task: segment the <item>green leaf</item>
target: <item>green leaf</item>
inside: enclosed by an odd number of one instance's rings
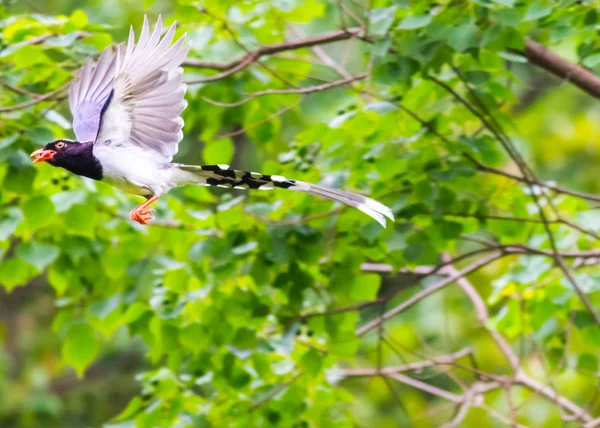
[[[232,249],[232,253],[236,255],[239,255],[248,253],[252,251],[259,246],[257,242],[249,242],[244,244],[243,244]]]
[[[394,16],[397,6],[393,6],[386,8],[378,8],[372,9],[369,13],[369,18],[370,24],[369,29],[369,33],[378,36],[385,35],[388,31],[392,24],[394,20]]]
[[[301,362],[302,366],[307,374],[312,377],[316,376],[320,373],[322,366],[323,361],[323,357],[320,356],[318,351],[314,349],[310,349],[302,355]]]
[[[39,271],[43,271],[46,267],[56,260],[60,254],[60,250],[55,246],[44,244],[37,244],[32,242],[20,244],[17,248],[17,254],[19,258],[36,267]]]
[[[30,192],[37,172],[33,167],[26,167],[22,168],[11,165],[8,170],[8,172],[4,178],[2,185],[2,190],[19,194],[26,194]]]
[[[34,229],[43,227],[53,223],[55,216],[55,212],[54,205],[48,197],[44,196],[37,196],[26,201],[22,206],[24,216],[30,227]]]
[[[377,295],[381,282],[381,276],[377,274],[367,274],[363,275],[357,276],[355,280],[349,293],[350,297],[356,300],[361,301],[373,300]]]
[[[583,64],[587,67],[592,68],[600,64],[600,53],[596,53],[586,57],[583,61]]]
[[[444,239],[451,240],[456,239],[462,233],[463,227],[462,223],[447,221],[443,221],[438,225],[441,229],[441,233]]]
[[[201,325],[197,324],[191,324],[180,329],[179,335],[179,339],[183,346],[188,349],[195,353],[199,353],[205,350],[207,346],[210,346],[209,341],[209,337],[205,329]]]
[[[4,286],[9,291],[18,286],[25,285],[29,280],[35,276],[36,270],[23,260],[16,258],[0,261],[0,285]]]
[[[580,355],[578,360],[577,367],[578,370],[586,371],[596,373],[598,369],[598,360],[596,356],[586,353],[581,355]]]
[[[126,407],[115,419],[115,421],[124,421],[131,418],[142,409],[144,408],[144,403],[141,398],[136,396],[130,401]],[[131,427],[135,428],[135,424]]]
[[[122,322],[125,324],[130,324],[134,322],[141,317],[144,313],[148,311],[148,306],[141,302],[135,302],[130,306],[128,307],[126,311],[122,317]]]
[[[384,230],[379,223],[375,221],[368,223],[363,226],[361,232],[362,237],[369,243],[371,244],[382,234]]]
[[[92,328],[87,324],[78,323],[71,326],[68,331],[65,339],[63,343],[62,354],[64,363],[71,365],[76,371],[79,377],[82,377],[86,369],[98,354],[99,350],[99,344],[96,339]]]
[[[526,22],[536,20],[542,18],[551,14],[553,9],[552,10],[552,6],[547,5],[542,2],[538,0],[533,2],[529,7],[522,21]]]
[[[80,204],[72,207],[65,216],[65,225],[68,230],[74,233],[85,236],[93,237],[95,224],[96,210],[92,204]]]
[[[402,30],[408,30],[422,28],[430,24],[432,20],[432,16],[428,14],[426,15],[407,16],[396,28]]]
[[[517,0],[491,0],[495,3],[509,7],[513,7],[516,1]]]
[[[522,63],[527,63],[528,59],[522,55],[517,54],[506,51],[502,51],[504,52],[499,52],[498,55],[504,59],[511,62]]]
[[[71,14],[69,21],[74,27],[80,29],[84,28],[87,25],[88,21],[87,15],[82,10],[78,9]]]
[[[477,39],[478,29],[474,24],[468,23],[469,24],[462,25],[453,29],[448,36],[448,44],[454,48],[458,52],[462,52],[470,48],[476,47],[478,43]]]
[[[226,164],[230,162],[233,156],[234,152],[234,147],[233,142],[229,139],[223,139],[208,143],[204,149],[203,154],[204,161],[208,164]]]
[[[7,240],[15,231],[17,227],[23,220],[23,215],[20,209],[16,207],[11,207],[6,210],[6,212],[0,215],[0,241]]]

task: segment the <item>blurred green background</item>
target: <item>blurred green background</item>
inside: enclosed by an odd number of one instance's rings
[[[485,165],[517,175],[520,171],[488,129],[431,76],[447,84],[478,109],[478,96],[541,180],[584,192],[600,192],[597,176],[600,107],[594,97],[534,66],[516,53],[530,36],[566,58],[596,71],[600,61],[598,6],[592,1],[469,0],[464,2],[328,0],[219,1],[7,0],[0,2],[0,356],[0,427],[141,427],[276,426],[295,427],[582,426],[587,420],[519,382],[496,386],[466,406],[446,398],[385,376],[352,377],[345,369],[391,367],[469,349],[457,364],[438,364],[404,374],[458,397],[478,382],[492,382],[484,373],[516,378],[489,331],[497,332],[511,344],[522,372],[586,411],[590,419],[600,417],[598,374],[599,328],[551,257],[507,255],[469,277],[491,314],[483,327],[471,301],[456,283],[442,289],[361,337],[355,330],[441,279],[443,275],[418,276],[447,256],[456,257],[482,247],[470,237],[550,251],[551,245],[527,186],[501,176],[482,173],[462,155],[466,152]],[[141,201],[104,185],[76,177],[46,165],[34,168],[27,154],[57,137],[73,138],[63,87],[87,56],[126,39],[130,24],[139,33],[145,13],[152,25],[159,14],[192,41],[191,59],[226,63],[259,46],[316,36],[348,28],[362,28],[364,37],[265,56],[251,66],[222,79],[189,84],[183,141],[175,161],[191,164],[221,163],[364,193],[392,207],[398,220],[384,229],[357,210],[347,210],[328,201],[285,191],[253,194],[191,187],[175,190],[157,204],[157,219],[148,229],[129,222],[127,213]],[[598,202],[551,192],[542,209],[577,226],[558,221],[550,225],[560,251],[576,253],[598,249]],[[600,276],[594,259],[585,266],[572,256],[567,263],[597,310],[600,302]],[[367,79],[308,94],[288,93],[252,97],[247,94],[267,90],[293,90],[345,79],[368,71]],[[185,79],[192,82],[216,75],[219,70],[187,66]],[[471,259],[456,262],[457,269],[470,265]],[[39,95],[54,92],[50,99],[39,101]],[[493,216],[527,220],[497,220]]]

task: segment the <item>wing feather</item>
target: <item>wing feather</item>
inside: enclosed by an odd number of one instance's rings
[[[173,43],[176,30],[175,24],[171,25],[163,36],[163,24],[160,16],[152,33],[146,16],[137,43],[134,31],[131,27],[127,43],[118,45],[115,52],[108,47],[95,62],[90,59],[86,60],[79,77],[73,81],[69,89],[69,103],[74,119],[74,131],[79,141],[104,141],[108,139],[115,139],[153,151],[169,161],[177,151],[178,144],[183,137],[181,113],[187,106],[185,99],[186,86],[183,82],[181,64],[187,55],[189,48],[185,35]]]
[[[169,161],[176,152],[183,135],[182,131],[183,123],[180,115],[187,104],[184,98],[187,86],[182,81],[183,71],[180,66],[187,55],[189,48],[185,35],[172,44],[176,28],[173,24],[162,38],[162,20],[160,17],[152,33],[147,19],[145,19],[137,44],[132,30],[125,50],[118,48],[116,53],[118,70],[113,84],[114,94],[106,111],[102,122],[119,123],[119,126],[102,126],[98,136],[98,141],[116,138],[155,152]]]

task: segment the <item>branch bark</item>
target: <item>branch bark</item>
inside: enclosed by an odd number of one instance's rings
[[[256,61],[262,56],[267,55],[272,55],[277,53],[322,45],[350,39],[359,36],[362,30],[359,28],[350,28],[313,37],[263,46],[227,63],[217,63],[210,61],[206,61],[195,59],[188,59],[182,64],[187,67],[217,70],[223,72],[215,75],[187,82],[189,83],[199,83],[217,80],[224,78],[249,66]]]
[[[480,259],[468,266],[452,275],[450,275],[442,280],[431,286],[426,288],[379,317],[378,317],[356,330],[356,335],[361,336],[384,322],[388,319],[409,308],[430,295],[452,283],[458,279],[471,273],[489,264],[503,256],[502,251],[498,251]]]
[[[504,354],[512,368],[514,373],[517,373],[520,369],[519,359],[506,339],[496,330],[488,327],[489,318],[489,314],[485,303],[480,295],[468,279],[463,276],[456,280],[457,283],[471,301],[476,311],[477,317],[482,326],[490,335],[502,353]],[[458,275],[458,272],[452,264],[445,267],[445,271],[454,276]],[[449,259],[449,255],[445,255],[445,259]]]
[[[600,78],[582,66],[573,63],[556,54],[534,40],[526,39],[524,51],[516,51],[520,54],[524,56],[533,64],[545,70],[562,79],[570,82],[592,96],[600,99]]]
[[[380,369],[376,368],[369,368],[347,369],[342,370],[343,376],[367,376],[388,375],[394,373],[413,371],[417,371],[426,368],[439,365],[448,365],[453,363],[460,358],[470,354],[472,352],[471,348],[465,348],[454,353],[426,360],[395,366],[384,367]]]

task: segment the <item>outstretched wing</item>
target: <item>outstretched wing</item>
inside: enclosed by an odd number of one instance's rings
[[[169,161],[176,152],[182,137],[183,120],[179,116],[187,104],[184,98],[186,87],[182,80],[183,71],[180,66],[190,49],[183,36],[172,45],[176,25],[171,26],[162,39],[162,21],[160,17],[151,35],[146,16],[138,43],[131,28],[127,46],[119,45],[115,53],[107,49],[100,57],[97,64],[89,62],[83,68],[80,79],[72,85],[70,97],[74,120],[75,132],[79,141],[92,140],[102,142],[109,140],[121,143],[132,144],[156,153]]]
[[[100,56],[97,63],[88,58],[81,70],[79,78],[73,81],[69,88],[69,103],[73,118],[73,127],[77,140],[81,142],[94,141],[97,136],[103,112],[110,100],[113,87],[115,74],[116,57],[109,46]]]

